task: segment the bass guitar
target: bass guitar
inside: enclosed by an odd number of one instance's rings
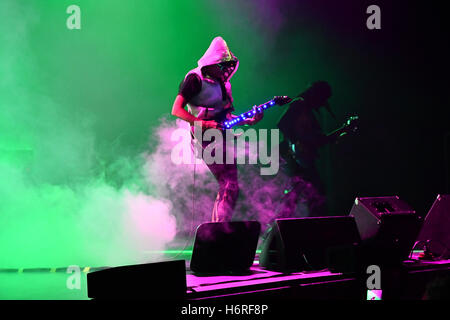
[[[291,160],[299,165],[304,168],[310,167],[313,163],[317,155],[317,146],[314,146],[312,149],[300,141],[293,142],[285,138],[280,144],[280,155],[287,160]],[[319,146],[334,142],[338,140],[339,138],[349,134],[354,134],[358,131],[359,127],[360,121],[358,116],[352,116],[347,118],[347,119],[343,125],[335,130],[327,134],[321,142]]]

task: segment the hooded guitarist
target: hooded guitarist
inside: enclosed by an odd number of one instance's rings
[[[239,62],[229,49],[226,42],[220,37],[215,37],[211,43],[208,49],[198,62],[198,67],[188,72],[181,84],[172,109],[172,115],[190,123],[191,127],[197,122],[201,122],[202,129],[221,128],[220,123],[237,117],[231,113],[234,111],[230,80],[238,68]],[[219,184],[219,191],[216,198],[212,214],[212,222],[222,222],[231,220],[233,212],[239,192],[236,161],[231,164],[226,163],[222,164],[214,163],[207,165]],[[255,113],[253,117],[249,117],[239,124],[253,125],[262,119],[264,113]],[[209,142],[203,142],[205,148]],[[227,141],[224,134],[223,142]],[[225,154],[227,148],[223,148]]]

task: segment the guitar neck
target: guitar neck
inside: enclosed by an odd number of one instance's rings
[[[347,122],[339,128],[327,134],[327,138],[330,140],[335,140],[347,134],[352,131],[354,132],[357,130],[357,126],[359,117],[357,116],[353,116],[348,118]]]
[[[275,100],[276,99],[272,99],[263,104],[262,104],[243,113],[242,113],[235,118],[231,120],[228,120],[223,123],[224,128],[229,129],[237,125],[238,125],[247,119],[253,117],[255,114],[264,112],[264,110],[266,110],[276,105]]]
[[[340,137],[341,136],[346,134],[346,130],[344,130],[348,127],[345,125],[343,125],[343,126],[327,134],[327,137],[330,139],[335,139]]]

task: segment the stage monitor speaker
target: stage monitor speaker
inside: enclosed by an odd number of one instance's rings
[[[196,231],[194,245],[190,264],[190,268],[194,273],[203,274],[242,273],[248,272],[254,261],[259,236],[261,227],[260,223],[256,221],[237,221],[235,222],[216,222],[204,223],[199,226]]]
[[[425,219],[417,240],[423,243],[428,242],[427,246],[430,251],[437,257],[445,258],[446,259],[450,257],[450,195],[438,195],[428,213]]]
[[[362,197],[356,198],[350,213],[355,219],[362,241],[363,248],[367,249],[367,259],[372,261],[367,263],[400,263],[407,259],[411,251],[421,226],[421,217],[416,214],[415,210],[397,196],[389,196],[387,197]]]
[[[354,218],[347,216],[339,216],[334,217],[316,217],[276,219],[263,243],[262,250],[259,259],[260,266],[266,269],[284,272],[296,272],[306,270],[320,270],[327,268],[338,271],[353,271],[356,267],[356,254],[360,239]]]
[[[172,261],[162,262],[115,267],[93,272],[87,274],[87,290],[89,298],[98,299],[135,299],[146,300],[150,299],[155,300],[176,300],[183,299],[186,293],[186,269],[184,260],[176,260]]]

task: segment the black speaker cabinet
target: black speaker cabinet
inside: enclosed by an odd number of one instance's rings
[[[320,270],[325,268],[329,268],[338,271],[353,271],[355,267],[357,248],[360,242],[360,239],[354,218],[347,216],[339,217],[319,217],[297,218],[276,219],[264,241],[259,259],[260,266],[266,269],[284,272],[295,272],[313,270]]]
[[[171,261],[115,267],[93,272],[87,274],[87,289],[89,298],[100,299],[115,299],[166,300],[175,300],[184,299],[186,292],[186,269],[184,260]]]
[[[190,263],[190,268],[194,273],[201,274],[243,273],[248,272],[254,261],[261,226],[258,221],[237,221],[235,222],[217,222],[203,223],[197,228],[195,237],[194,246]]]
[[[350,213],[350,216],[354,217],[361,237],[363,246],[367,251],[367,258],[373,263],[398,263],[407,259],[409,255],[421,226],[421,219],[411,207],[397,196],[390,196],[386,197],[366,197],[356,198]]]
[[[438,195],[425,218],[421,231],[417,240],[423,243],[428,241],[428,248],[436,257],[449,258],[450,256],[450,195]]]

